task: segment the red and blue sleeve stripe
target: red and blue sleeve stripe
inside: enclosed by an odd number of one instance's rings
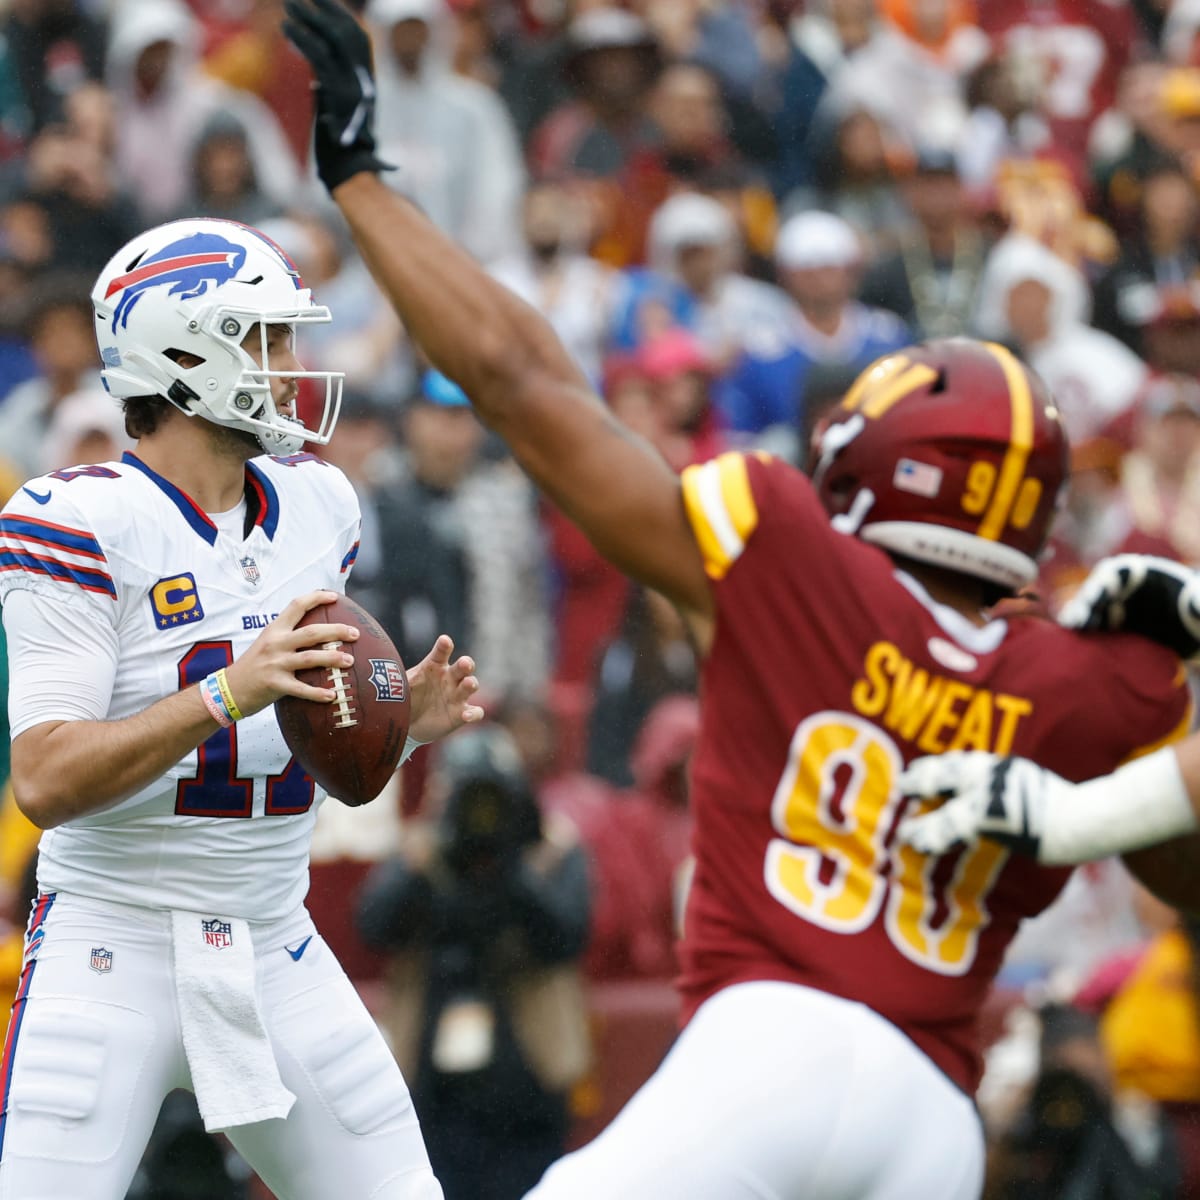
[[[353,565],[356,560],[359,550],[360,542],[356,541],[344,557],[341,563],[340,570],[341,575],[347,573]]]
[[[15,1055],[30,989],[37,963],[37,946],[44,936],[43,926],[55,900],[55,893],[41,895],[36,902],[26,934],[26,960],[20,979],[0,1060],[0,1163],[2,1163],[6,1128],[10,1102]]]
[[[111,574],[107,571],[107,560],[96,538],[86,531],[28,517],[2,516],[0,520],[0,572],[17,570],[44,575],[62,582],[73,583],[85,590],[107,595],[116,601],[117,595]]]

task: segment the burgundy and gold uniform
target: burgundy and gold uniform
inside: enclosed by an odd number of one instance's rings
[[[771,458],[730,454],[683,472],[683,550],[694,540],[711,584],[712,605],[695,614],[705,647],[699,736],[692,765],[695,871],[686,911],[681,952],[685,1027],[659,1069],[600,1136],[554,1166],[527,1200],[791,1200],[978,1199],[984,1178],[985,1139],[970,1097],[980,1074],[975,1018],[1019,922],[1048,905],[1067,879],[986,840],[937,858],[898,844],[895,830],[910,804],[895,782],[909,760],[953,748],[1024,754],[1075,780],[1093,775],[1184,730],[1190,705],[1179,663],[1162,649],[1129,637],[1081,636],[1029,615],[971,621],[970,609],[1032,584],[1068,467],[1060,415],[1042,382],[1003,347],[962,338],[909,347],[868,367],[816,433],[812,480]]]
[[[1168,651],[1128,636],[1081,636],[1034,616],[994,621],[980,628],[933,600],[880,549],[836,530],[807,477],[778,461],[730,454],[684,473],[687,512],[713,583],[717,612],[715,637],[702,676],[702,727],[692,773],[696,869],[687,908],[682,952],[685,1017],[720,988],[748,980],[792,981],[863,1002],[899,1027],[962,1088],[973,1092],[980,1071],[974,1019],[1020,921],[1048,906],[1069,872],[1042,868],[989,842],[931,861],[893,841],[905,802],[892,785],[902,763],[951,748],[1022,754],[1075,781],[1090,778],[1184,730],[1190,703],[1180,664]]]

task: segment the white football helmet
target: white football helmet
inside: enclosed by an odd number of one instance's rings
[[[315,304],[295,265],[278,245],[257,230],[236,222],[213,219],[184,219],[160,225],[132,239],[105,265],[92,291],[104,385],[115,398],[162,395],[186,414],[253,433],[268,454],[296,453],[306,441],[325,445],[331,438],[340,406],[344,375],[339,372],[272,369],[267,356],[267,327],[331,321],[329,309]],[[324,405],[314,428],[277,410],[271,395],[271,378],[324,380]],[[260,339],[261,366],[242,348],[242,341],[257,327]],[[184,354],[203,360],[195,366],[182,366],[178,360]]]

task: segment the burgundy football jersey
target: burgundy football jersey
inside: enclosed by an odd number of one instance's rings
[[[1022,70],[1033,72],[1040,83],[1043,115],[1047,118],[1054,142],[1073,158],[1086,158],[1087,138],[1094,119],[1114,104],[1119,76],[1129,61],[1137,27],[1130,4],[1110,0],[988,0],[979,6],[980,25],[992,38],[993,44],[1015,60]]]
[[[981,628],[931,599],[879,549],[833,529],[806,476],[774,459],[728,454],[683,473],[687,514],[712,581],[716,605],[715,635],[701,680],[702,730],[692,766],[695,874],[687,905],[681,959],[685,1019],[719,988],[749,980],[789,980],[862,1002],[897,1025],[963,1088],[973,1092],[979,1077],[976,1017],[1020,920],[1044,909],[1060,891],[1070,872],[1046,869],[989,841],[932,860],[896,843],[895,829],[908,803],[893,787],[903,763],[951,748],[1027,755],[1073,781],[1109,772],[1129,757],[1184,733],[1191,712],[1182,666],[1168,651],[1131,636],[1079,635],[1036,616],[995,620]]]

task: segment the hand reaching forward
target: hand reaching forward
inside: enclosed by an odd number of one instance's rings
[[[955,752],[916,759],[899,777],[896,784],[903,794],[945,799],[940,806],[916,816],[906,817],[899,826],[898,837],[921,852],[937,856],[960,844],[973,845],[982,835],[1033,857],[1039,857],[1042,820],[1048,795],[1056,784],[1068,789],[1071,785],[1025,759],[1004,758],[980,752]]]
[[[453,639],[444,634],[439,636],[429,654],[408,672],[411,695],[412,714],[409,735],[414,741],[428,743],[451,733],[462,725],[481,721],[485,714],[483,708],[471,702],[479,687],[473,659],[465,655],[451,662],[454,646]]]
[[[941,806],[901,821],[898,838],[926,854],[939,855],[960,844],[971,845],[983,836],[1048,865],[1074,865],[1151,846],[1196,831],[1199,821],[1176,755],[1169,746],[1131,762],[1115,772],[1081,783],[1072,783],[1026,759],[956,751],[915,760],[896,780],[902,793],[924,797],[947,797]]]

